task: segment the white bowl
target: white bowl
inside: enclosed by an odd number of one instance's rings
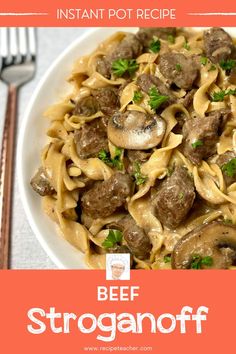
[[[65,96],[68,89],[68,85],[66,81],[70,74],[74,61],[81,56],[90,53],[96,48],[98,44],[116,31],[136,31],[136,28],[100,28],[98,29],[92,29],[80,37],[67,48],[49,68],[39,83],[31,99],[24,115],[18,146],[17,163],[18,177],[21,197],[26,214],[32,229],[43,248],[52,260],[59,268],[66,269],[83,269],[87,268],[83,260],[83,254],[72,246],[59,235],[55,225],[43,211],[41,205],[41,199],[32,189],[30,185],[30,180],[40,165],[40,157],[41,151],[47,142],[47,138],[45,133],[49,125],[47,120],[42,117],[43,113],[48,106],[60,100],[61,97]],[[236,28],[225,28],[229,33],[236,37]]]

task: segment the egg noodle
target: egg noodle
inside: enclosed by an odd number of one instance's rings
[[[50,142],[43,150],[41,158],[42,167],[47,171],[54,193],[43,197],[43,210],[57,225],[65,239],[85,255],[85,260],[90,268],[105,268],[105,256],[107,251],[103,245],[109,231],[106,225],[117,222],[129,213],[139,227],[143,229],[150,238],[152,247],[149,259],[141,259],[134,256],[134,269],[171,269],[170,262],[164,261],[166,255],[171,254],[176,243],[181,237],[200,225],[215,220],[228,220],[236,225],[236,182],[226,186],[222,170],[212,159],[203,160],[197,165],[185,156],[181,147],[183,136],[182,132],[176,129],[179,115],[185,119],[203,118],[210,113],[220,109],[228,109],[229,117],[225,123],[217,144],[217,156],[229,151],[235,151],[236,137],[235,133],[236,121],[236,95],[226,95],[222,101],[212,101],[210,97],[213,92],[236,89],[236,85],[230,83],[226,72],[219,64],[214,64],[209,60],[199,66],[199,75],[194,85],[195,91],[192,104],[186,107],[182,102],[188,91],[171,85],[169,88],[176,99],[175,103],[166,106],[158,113],[166,123],[165,134],[160,144],[152,149],[147,161],[140,163],[140,172],[146,177],[144,183],[137,186],[132,196],[126,199],[126,209],[117,211],[108,217],[94,219],[87,228],[83,221],[78,222],[78,210],[81,195],[86,185],[85,179],[91,181],[107,181],[117,170],[98,157],[82,159],[76,149],[75,134],[83,125],[105,116],[101,110],[90,116],[73,113],[76,103],[83,98],[90,96],[92,90],[108,87],[124,87],[119,96],[120,112],[137,111],[149,114],[156,114],[150,106],[148,94],[144,92],[139,102],[133,100],[135,92],[140,90],[136,80],[142,74],[154,75],[167,85],[167,81],[159,69],[159,56],[169,52],[181,53],[188,57],[193,56],[200,57],[204,56],[203,41],[203,32],[186,29],[178,29],[174,41],[160,38],[161,47],[157,53],[147,50],[136,58],[138,67],[127,83],[125,78],[113,74],[108,79],[96,70],[98,59],[107,55],[125,38],[126,32],[117,32],[100,44],[94,52],[79,59],[75,62],[69,81],[73,90],[64,100],[49,107],[44,114],[50,124],[47,133]],[[169,171],[177,166],[184,166],[192,177],[197,195],[202,202],[195,208],[191,209],[187,217],[180,225],[173,229],[164,225],[158,218],[150,200],[153,187],[158,185],[169,175]],[[114,156],[115,146],[109,141],[109,156]],[[121,156],[121,163],[125,162],[125,150]]]

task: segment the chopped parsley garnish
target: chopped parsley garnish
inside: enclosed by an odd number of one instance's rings
[[[195,255],[192,257],[191,268],[192,269],[201,269],[201,257],[199,255]]]
[[[223,70],[228,71],[232,70],[236,65],[236,60],[230,59],[226,60],[224,60],[220,61],[220,65]]]
[[[236,173],[236,158],[232,158],[234,159],[231,159],[228,163],[224,164],[221,168],[224,173],[229,177],[234,177]]]
[[[161,47],[161,43],[159,39],[155,37],[153,37],[153,39],[150,44],[149,49],[154,53],[158,53],[160,51]]]
[[[98,158],[107,164],[111,163],[110,162],[110,160],[109,153],[103,149],[104,150],[100,150],[98,154]]]
[[[141,170],[140,163],[136,161],[134,164],[134,172],[133,177],[134,175],[136,185],[140,185],[146,182],[146,181],[148,177],[144,175],[142,175]]]
[[[213,64],[212,64],[208,71],[208,72],[213,71],[217,70],[216,69],[216,66]]]
[[[169,177],[170,177],[174,171],[174,167],[172,166],[171,166],[167,168],[167,174],[166,172],[168,178]]]
[[[164,258],[164,263],[168,263],[171,262],[171,256],[167,255],[165,255]]]
[[[204,65],[205,66],[208,62],[208,58],[206,57],[201,57],[200,61],[202,65]]]
[[[168,35],[168,38],[167,39],[170,44],[174,44],[175,42],[175,37],[172,35]]]
[[[136,103],[138,103],[142,100],[143,96],[143,95],[141,91],[136,91],[134,92],[133,101]]]
[[[192,257],[191,268],[192,269],[202,269],[202,266],[211,267],[213,264],[213,258],[209,256],[203,257],[202,257],[199,255],[195,255]]]
[[[231,89],[227,90],[225,90],[214,92],[211,94],[211,100],[214,102],[222,102],[226,96],[232,95],[236,95],[236,89],[233,90]]]
[[[151,88],[150,87],[149,94],[150,100],[148,102],[149,106],[150,104],[151,109],[155,110],[159,108],[161,105],[167,101],[168,101],[169,97],[164,95],[161,95],[155,86]]]
[[[232,225],[233,223],[234,222],[230,219],[227,218],[223,220],[223,223],[227,225]]]
[[[127,73],[129,73],[129,75],[132,75],[138,68],[139,67],[135,59],[116,59],[112,64],[112,70],[114,74],[118,77],[120,77]]]
[[[182,66],[180,64],[176,64],[176,69],[179,73],[182,69]]]
[[[123,149],[116,147],[115,150],[114,158],[112,160],[113,165],[119,170],[122,170],[123,168],[123,163],[120,159],[123,152]]]
[[[173,174],[174,170],[174,167],[168,167],[167,170],[167,176],[169,177]]]
[[[123,149],[116,147],[115,150],[114,158],[111,158],[110,153],[104,150],[105,149],[101,150],[98,154],[98,158],[108,165],[112,167],[116,167],[118,170],[122,170],[123,168],[123,163],[120,159],[123,151]]]
[[[109,233],[105,240],[103,241],[102,245],[103,247],[108,249],[113,247],[120,243],[122,240],[122,236],[123,238],[122,232],[118,230],[109,230]]]
[[[187,41],[188,40],[186,40],[183,46],[185,49],[189,51],[190,50],[190,46]]]
[[[222,91],[214,92],[211,94],[211,99],[214,103],[215,102],[223,101],[226,95],[225,91],[223,89]]]
[[[203,145],[203,141],[201,140],[196,140],[195,142],[191,144],[194,149],[195,149]]]
[[[201,265],[210,266],[208,267],[212,266],[213,262],[213,258],[209,256],[205,256],[207,257],[203,257],[201,261]]]
[[[181,201],[184,197],[184,192],[180,192],[178,196]]]

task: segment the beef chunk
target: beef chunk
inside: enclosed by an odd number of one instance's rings
[[[153,38],[153,37],[157,37],[162,39],[167,40],[170,35],[173,36],[177,35],[176,34],[176,28],[174,27],[164,27],[158,28],[160,27],[156,27],[152,28],[140,28],[136,35],[146,50],[147,49],[148,49]]]
[[[126,198],[132,194],[132,180],[130,176],[126,174],[116,173],[107,180],[105,181],[100,181],[96,183],[92,188],[84,193],[81,199],[82,204],[82,208],[85,213],[95,219],[107,217],[115,212],[117,208],[121,207],[125,204]]]
[[[177,122],[177,123],[173,129],[173,132],[176,134],[182,134],[182,130],[183,126],[186,121],[187,117],[183,112],[178,112],[175,114],[175,118]]]
[[[119,108],[119,104],[118,89],[116,88],[110,87],[106,87],[104,88],[100,88],[92,91],[92,94],[95,99],[99,102],[100,110],[106,115],[110,116]]]
[[[130,34],[125,35],[127,36],[122,40],[111,54],[107,56],[107,59],[112,62],[118,59],[133,59],[139,56],[142,52],[142,46],[139,40],[136,36],[136,35],[130,33]]]
[[[139,150],[127,150],[127,161],[126,168],[129,174],[133,175],[135,171],[134,169],[135,163],[143,163],[147,161],[151,155],[152,153],[152,151]]]
[[[221,121],[221,115],[218,111],[214,111],[209,116],[202,118],[195,118],[187,120],[183,126],[183,152],[186,157],[193,163],[198,165],[201,164],[202,159],[208,158],[216,152],[216,144],[219,138],[218,133]]]
[[[107,61],[105,57],[102,57],[98,59],[96,69],[98,73],[99,73],[103,76],[108,79],[110,79],[111,73],[111,66],[109,62]]]
[[[127,156],[130,162],[142,162],[142,163],[147,161],[151,155],[152,153],[152,151],[136,150],[128,150],[127,152]]]
[[[215,118],[220,120],[219,135],[221,135],[225,127],[226,122],[227,122],[230,117],[231,113],[231,110],[227,108],[223,109],[221,109],[214,111],[211,112],[207,115],[210,116],[214,116]]]
[[[47,174],[46,170],[42,167],[40,167],[35,175],[32,179],[30,183],[32,187],[38,194],[42,196],[51,195],[55,193],[55,191],[51,184],[49,177]]]
[[[150,88],[155,87],[157,88],[161,95],[164,95],[169,97],[168,104],[171,104],[176,102],[176,98],[168,87],[158,78],[153,75],[146,74],[144,73],[137,78],[137,84],[141,89],[143,91],[146,93],[149,93]]]
[[[76,130],[74,136],[77,152],[80,158],[84,159],[92,157],[96,157],[99,151],[103,149],[108,150],[107,127],[106,129],[107,119],[108,118],[104,117],[102,118],[97,118],[88,123],[83,124],[80,130]]]
[[[154,205],[156,214],[159,220],[165,225],[170,228],[175,228],[184,220],[192,206],[195,198],[194,184],[186,169],[183,167],[176,167],[172,175],[165,180],[162,184],[159,191],[157,191],[156,196],[153,200]]]
[[[232,169],[232,174],[225,170],[224,167],[225,165],[234,159],[235,163],[236,161],[236,154],[232,151],[228,151],[223,154],[218,156],[215,162],[219,165],[222,169],[223,174],[226,185],[228,186],[235,182],[236,182],[236,175]]]
[[[133,218],[129,215],[128,215],[123,218],[118,221],[118,222],[107,225],[108,229],[113,229],[120,230],[123,234],[124,239],[127,243],[129,249],[132,253],[134,255],[138,258],[142,259],[146,259],[149,258],[150,253],[152,246],[149,238],[146,234],[144,230],[138,226]]]
[[[100,109],[98,101],[93,97],[92,96],[88,96],[83,98],[78,101],[72,113],[74,115],[90,116],[95,114]]]
[[[194,94],[195,94],[197,90],[195,89],[193,89],[187,93],[180,103],[181,103],[185,106],[183,107],[189,108],[193,103]]]
[[[236,65],[231,71],[228,79],[231,84],[236,85]]]
[[[106,115],[111,115],[119,108],[119,104],[118,89],[113,87],[104,87],[106,88],[101,88],[91,91],[92,96],[85,97],[81,99],[77,102],[76,106],[73,111],[73,115],[79,115],[90,116],[94,114],[100,110]]]
[[[131,216],[128,216],[121,220],[123,224],[123,236],[127,244],[133,255],[134,255],[138,258],[143,259],[145,259],[149,258],[152,247],[149,237],[146,234],[143,229],[138,226],[135,221]]]
[[[111,74],[111,68],[112,64],[115,60],[122,59],[134,59],[138,57],[142,52],[142,46],[139,40],[135,35],[130,33],[131,34],[127,34],[124,38],[117,46],[114,50],[106,56],[100,59],[99,60],[96,68],[99,73],[107,78],[109,78]]]
[[[161,55],[160,59],[159,68],[163,76],[180,88],[188,90],[192,88],[194,82],[197,77],[198,73],[198,68],[195,64],[193,57],[187,57],[180,53],[175,53],[172,52]]]
[[[204,39],[204,48],[206,55],[211,61],[215,63],[219,63],[222,60],[226,60],[231,56],[233,49],[233,43],[232,39],[228,33],[226,32],[221,28],[212,28],[205,31],[204,32],[203,41]]]

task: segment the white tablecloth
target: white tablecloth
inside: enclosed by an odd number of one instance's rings
[[[30,227],[23,209],[19,193],[17,181],[17,172],[15,175],[14,200],[12,222],[12,233],[11,256],[11,268],[16,269],[24,269],[28,268],[39,269],[54,269],[56,267],[45,253],[38,242]],[[86,29],[80,28],[39,28],[37,33],[38,37],[38,49],[37,72],[34,79],[21,88],[19,100],[18,135],[21,128],[21,118],[28,102],[33,92],[42,76],[50,65],[65,48],[76,38],[86,31]],[[6,97],[6,88],[4,84],[0,83],[0,135],[2,138],[3,120],[5,111]]]

